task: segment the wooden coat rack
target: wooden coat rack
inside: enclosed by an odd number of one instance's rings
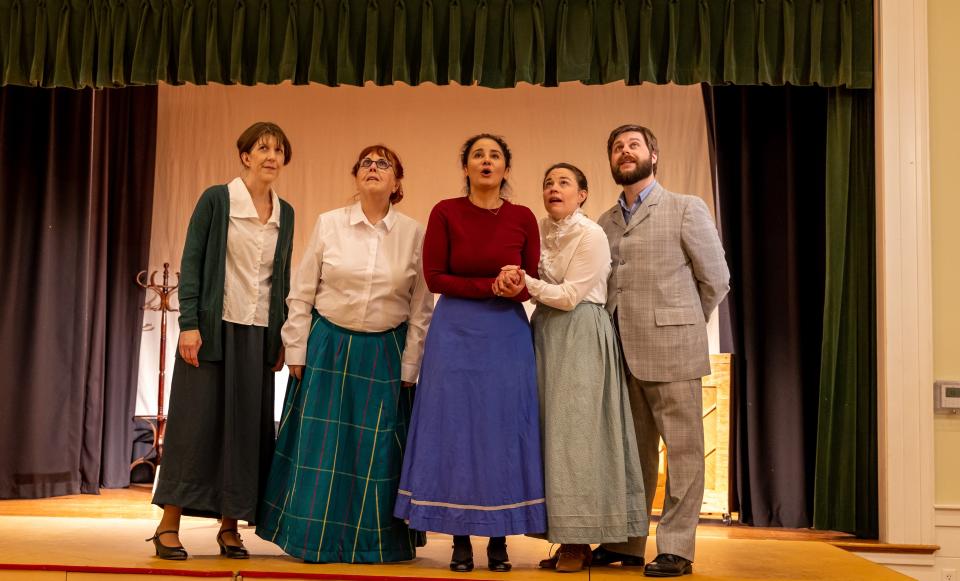
[[[154,271],[150,274],[148,283],[146,270],[139,272],[136,278],[137,284],[146,290],[155,292],[159,300],[154,304],[146,304],[142,309],[161,312],[160,345],[158,372],[158,406],[156,415],[136,416],[149,421],[153,433],[153,441],[151,450],[131,463],[131,470],[138,465],[146,464],[151,466],[155,475],[162,457],[166,418],[164,411],[164,397],[167,327],[167,312],[179,312],[170,306],[170,298],[179,288],[180,273],[176,272],[177,283],[170,285],[169,263],[163,263],[162,285],[155,282],[159,271]]]

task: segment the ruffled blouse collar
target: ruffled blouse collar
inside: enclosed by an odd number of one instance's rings
[[[545,237],[545,242],[554,248],[558,248],[561,240],[565,234],[569,232],[585,218],[585,216],[579,207],[573,213],[559,220],[555,220],[549,217],[546,221],[547,231]]]
[[[578,225],[586,218],[579,208],[571,214],[559,220],[555,220],[548,216],[541,223],[543,229],[541,251],[539,268],[541,277],[547,280],[553,280],[555,273],[553,273],[554,262],[574,237],[570,235],[579,231]]]

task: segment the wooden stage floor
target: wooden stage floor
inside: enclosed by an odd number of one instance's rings
[[[487,572],[482,538],[475,542],[477,568],[472,574],[453,574],[446,568],[450,553],[450,536],[433,534],[413,562],[385,565],[308,565],[286,556],[275,546],[255,536],[252,529],[240,529],[254,558],[243,561],[220,559],[215,540],[217,522],[206,519],[184,518],[181,537],[192,558],[183,562],[162,561],[153,557],[152,545],[142,541],[154,531],[160,511],[149,504],[150,490],[134,488],[120,491],[106,491],[98,496],[87,495],[39,500],[0,500],[0,581],[65,581],[157,579],[187,579],[194,577],[261,579],[395,580],[448,579],[507,581],[556,579],[557,572],[537,570],[536,563],[548,554],[549,543],[520,536],[507,539],[514,568],[509,574]],[[698,528],[698,551],[693,576],[684,577],[691,580],[816,580],[881,581],[909,578],[831,545],[828,541],[842,539],[843,535],[752,528],[705,525]],[[597,567],[583,573],[563,575],[562,580],[643,578],[641,571],[616,567]],[[649,543],[647,558],[654,556],[654,542]]]

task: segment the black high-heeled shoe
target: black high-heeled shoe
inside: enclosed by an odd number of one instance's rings
[[[473,570],[474,566],[472,546],[469,536],[454,536],[453,551],[449,567],[452,572],[469,572]]]
[[[504,537],[491,537],[487,547],[488,569],[492,572],[509,572],[512,568],[507,551],[506,541]]]
[[[178,534],[177,530],[156,531],[153,536],[144,540],[148,542],[152,541],[154,545],[157,557],[162,559],[171,560],[185,560],[189,557],[185,548],[163,545],[159,538],[163,534]]]
[[[242,541],[238,532],[236,529],[222,529],[217,536],[217,541],[220,548],[220,555],[224,555],[228,558],[235,559],[245,559],[249,558],[249,554],[246,548],[242,545]],[[237,546],[233,545],[227,545],[223,540],[222,536],[227,532],[231,532],[235,534],[241,545]]]

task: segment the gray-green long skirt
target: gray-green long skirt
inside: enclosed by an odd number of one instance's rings
[[[643,481],[620,350],[611,318],[603,306],[584,302],[568,313],[539,303],[532,318],[542,422],[544,469],[548,530],[544,537],[555,543],[581,544],[623,542],[632,537],[646,536],[648,528]]]

